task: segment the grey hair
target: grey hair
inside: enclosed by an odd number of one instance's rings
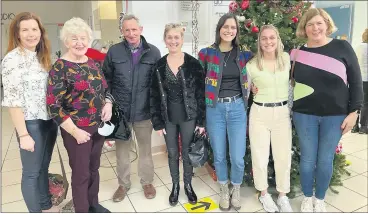
[[[65,22],[60,32],[60,39],[65,43],[68,38],[68,37],[72,35],[76,35],[82,32],[86,32],[88,36],[89,41],[91,41],[93,36],[92,35],[92,31],[90,26],[82,19],[78,17],[74,17],[69,20]]]
[[[123,24],[123,22],[128,20],[132,20],[132,19],[136,20],[139,26],[141,26],[139,20],[139,18],[132,14],[124,14],[122,11],[120,14],[119,20],[120,20],[119,24],[119,28],[121,31]]]
[[[106,44],[101,40],[100,39],[97,39],[93,40],[93,41],[91,45],[91,48],[101,51],[103,49],[101,48],[106,48]]]

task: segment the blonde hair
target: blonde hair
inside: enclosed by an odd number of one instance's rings
[[[60,38],[64,43],[70,36],[75,35],[76,35],[82,32],[86,32],[88,36],[89,41],[93,40],[92,39],[92,31],[89,25],[82,19],[78,17],[74,17],[69,20],[65,22],[63,27],[60,32]]]
[[[164,40],[165,40],[167,33],[172,29],[177,29],[179,30],[182,37],[184,37],[184,35],[185,29],[183,25],[178,23],[170,23],[168,24],[165,25],[164,33],[164,37],[163,35]]]
[[[277,38],[277,46],[275,51],[276,53],[275,54],[277,65],[279,70],[283,70],[284,68],[284,61],[282,57],[284,50],[284,46],[281,39],[278,29],[275,26],[271,25],[266,25],[262,26],[258,35],[257,49],[257,53],[255,57],[250,61],[254,61],[261,72],[263,69],[262,63],[263,57],[263,51],[260,44],[261,36],[262,32],[267,29],[270,29],[275,31]]]
[[[368,29],[367,27],[362,35],[362,39],[363,43],[368,43]]]
[[[326,34],[328,36],[337,31],[337,28],[333,20],[329,14],[323,9],[319,8],[312,8],[305,12],[301,19],[299,23],[296,31],[296,35],[298,38],[302,38],[306,39],[307,37],[305,30],[306,25],[308,21],[309,21],[316,16],[319,15],[323,18],[327,26]]]

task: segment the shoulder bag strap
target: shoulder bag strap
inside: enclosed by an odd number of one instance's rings
[[[294,88],[295,86],[294,71],[296,61],[300,47],[300,45],[296,50],[294,57],[293,62],[291,69],[291,84]]]

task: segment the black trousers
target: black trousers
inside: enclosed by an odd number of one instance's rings
[[[368,82],[363,82],[363,87],[364,97],[363,106],[361,110],[361,116],[360,123],[362,127],[367,127],[368,125]]]
[[[28,132],[35,142],[34,148],[34,152],[32,152],[20,149],[20,153],[22,165],[22,174],[21,189],[23,197],[29,212],[34,213],[39,213],[52,207],[51,196],[49,192],[49,188],[48,171],[53,151],[57,136],[57,124],[52,120],[45,120],[37,119],[35,120],[26,120],[25,123]],[[16,134],[18,142],[20,142],[20,140],[17,132]]]
[[[179,168],[179,150],[178,137],[180,132],[182,147],[182,152],[184,175],[184,183],[191,183],[192,178],[193,174],[193,167],[190,162],[188,152],[189,154],[189,147],[194,137],[195,123],[196,119],[193,120],[176,123],[167,122],[165,127],[166,135],[164,135],[168,151],[168,157],[170,172],[172,179],[172,183],[179,183],[180,179]]]

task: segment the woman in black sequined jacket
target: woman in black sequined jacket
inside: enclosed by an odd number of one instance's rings
[[[180,84],[182,87],[185,111],[188,120],[196,119],[196,126],[201,127],[205,127],[205,99],[204,95],[205,83],[205,74],[198,60],[185,52],[184,63],[179,69],[180,75],[180,81],[185,82],[185,84]],[[165,128],[165,124],[168,120],[168,113],[167,109],[168,105],[167,100],[167,92],[163,85],[163,81],[166,81],[165,76],[168,55],[165,55],[157,62],[153,68],[151,88],[150,105],[151,119],[153,127],[156,131]]]
[[[193,138],[195,129],[198,129],[201,134],[204,130],[205,124],[205,74],[201,65],[198,60],[186,53],[182,52],[181,48],[183,43],[183,27],[178,24],[169,24],[165,26],[164,39],[169,53],[161,58],[153,67],[151,82],[150,99],[150,105],[151,121],[155,131],[164,136],[168,151],[170,173],[172,178],[173,188],[168,202],[174,207],[178,202],[178,198],[180,186],[179,183],[180,178],[179,173],[179,153],[178,138],[180,133],[182,148],[182,153],[184,173],[184,189],[190,203],[197,203],[197,197],[194,192],[191,185],[191,181],[193,173],[193,168],[190,162],[188,153],[190,144]]]

